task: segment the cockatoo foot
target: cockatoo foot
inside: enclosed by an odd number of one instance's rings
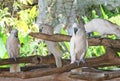
[[[84,59],[80,60],[80,63],[81,61],[84,65],[86,63]]]
[[[76,62],[79,67],[80,65],[80,61],[74,61]]]
[[[74,61],[76,62],[78,66],[80,66],[80,62],[82,62],[84,65],[86,63],[84,59],[83,59],[79,61],[77,60],[78,61]]]

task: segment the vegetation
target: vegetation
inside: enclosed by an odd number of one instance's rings
[[[46,45],[43,40],[37,39],[35,39],[29,36],[28,33],[32,31],[38,32],[38,28],[35,25],[35,18],[36,18],[38,13],[37,6],[38,5],[33,6],[29,8],[25,9],[24,8],[25,5],[33,3],[30,1],[32,0],[26,0],[23,2],[14,2],[14,5],[13,5],[15,8],[17,10],[13,12],[15,13],[11,15],[11,13],[8,8],[9,7],[2,7],[4,6],[0,5],[0,58],[8,58],[8,55],[5,47],[6,41],[9,35],[9,30],[12,25],[13,28],[17,28],[19,31],[19,35],[20,43],[22,44],[21,47],[20,51],[21,57],[24,57],[32,55],[43,55],[43,56],[47,55],[48,51],[47,50]],[[91,17],[89,20],[87,16],[83,16],[83,18],[85,22],[86,23],[92,19],[95,18],[101,18],[109,20],[116,24],[120,25],[120,13],[119,9],[114,10],[113,12],[109,11],[106,9],[101,6],[103,5],[100,5],[100,7],[102,14],[101,16],[97,15],[96,11],[94,10],[91,11]],[[100,56],[100,55],[105,53],[105,49],[104,46],[90,46],[87,52],[86,58],[87,57],[96,57]],[[64,45],[61,43],[60,42],[61,47],[63,50],[64,51],[63,58],[70,58],[69,53],[69,49],[70,47],[68,42],[65,42]],[[65,30],[63,28],[61,31],[62,34],[67,34]],[[108,37],[113,39],[117,38],[113,35]],[[98,33],[96,32],[94,32],[94,35],[98,35]],[[64,47],[65,45],[66,47],[66,48]],[[67,47],[67,51],[66,49]],[[15,16],[12,16],[13,15]]]

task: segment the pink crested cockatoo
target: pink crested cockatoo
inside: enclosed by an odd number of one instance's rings
[[[75,23],[72,25],[73,31],[74,29],[73,34],[70,40],[70,51],[71,59],[71,63],[78,62],[76,63],[85,62],[84,60],[88,46],[88,41],[86,37],[86,34],[85,29],[83,25],[84,24],[80,24],[80,25],[76,23]],[[82,71],[81,70],[80,68],[76,69],[71,70],[72,74],[78,73]]]
[[[53,53],[52,54],[54,55],[57,68],[58,67],[62,67],[62,64],[61,57],[63,53],[59,46],[60,45],[56,42],[49,41],[45,41],[46,43],[49,54]],[[40,28],[40,29],[42,32],[43,33],[51,35],[53,34],[53,27],[50,26],[45,24],[42,24]]]
[[[7,40],[6,44],[6,48],[8,52],[9,58],[14,58],[15,62],[16,61],[16,57],[19,57],[20,41],[19,43],[18,33],[18,30],[17,29],[13,29],[11,32],[11,33]],[[20,66],[19,64],[11,64],[10,67],[10,72],[20,72],[21,71]]]
[[[94,19],[84,25],[85,27],[86,33],[97,32],[99,32],[100,36],[105,35],[113,34],[120,38],[120,26],[117,25],[107,20],[99,18],[95,18],[97,19]]]

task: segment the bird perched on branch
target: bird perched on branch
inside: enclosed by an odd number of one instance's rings
[[[95,32],[99,32],[100,36],[105,35],[113,34],[120,38],[120,26],[117,25],[109,21],[104,19],[103,19],[98,18],[94,19],[84,25],[85,27],[86,32],[88,33]]]
[[[54,55],[57,68],[58,67],[62,67],[62,64],[61,57],[63,53],[60,49],[59,44],[56,42],[49,41],[45,41],[46,43],[49,54],[53,53],[52,54]],[[40,32],[41,30],[42,32],[43,33],[51,35],[53,34],[53,27],[50,26],[45,24],[42,24],[40,28]]]
[[[71,59],[71,63],[77,62],[79,66],[80,61],[81,62],[85,63],[85,61],[84,60],[88,46],[88,41],[86,37],[86,34],[85,29],[82,23],[81,25],[75,23],[72,25],[73,31],[74,29],[73,34],[70,40],[70,51]],[[75,74],[81,72],[81,69],[79,68],[77,69],[75,69],[71,70],[72,74]]]
[[[14,58],[15,62],[16,61],[16,57],[19,57],[20,41],[19,43],[18,33],[18,30],[17,29],[13,29],[11,32],[11,33],[7,40],[6,45],[6,50],[7,48],[9,58]],[[19,64],[11,64],[10,67],[10,72],[20,72],[21,70]]]

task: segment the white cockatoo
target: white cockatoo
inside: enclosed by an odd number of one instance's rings
[[[14,58],[15,62],[16,61],[16,57],[19,57],[20,41],[19,43],[18,33],[18,30],[17,29],[13,29],[11,32],[11,33],[7,40],[6,45],[6,50],[7,48],[9,58]],[[10,67],[10,72],[20,72],[21,71],[20,66],[19,64],[11,64]]]
[[[76,23],[75,23],[72,25],[73,31],[74,29],[73,34],[70,40],[70,51],[71,59],[71,63],[78,62],[76,63],[85,62],[84,60],[88,46],[88,41],[86,37],[86,34],[85,29],[83,24],[80,25]],[[70,71],[74,74],[75,73],[81,72],[81,69],[79,69],[81,68],[72,70]]]
[[[99,18],[95,18],[97,19],[94,19],[84,25],[85,27],[86,33],[97,32],[99,32],[100,36],[105,35],[113,34],[120,38],[120,26],[117,25],[107,20]]]
[[[45,41],[46,43],[49,54],[53,53],[52,54],[54,55],[57,68],[58,67],[62,67],[62,64],[61,57],[63,53],[62,50],[60,50],[59,44],[56,42],[49,41]],[[53,27],[50,26],[45,24],[42,24],[40,28],[42,32],[43,33],[51,35],[53,34]]]

